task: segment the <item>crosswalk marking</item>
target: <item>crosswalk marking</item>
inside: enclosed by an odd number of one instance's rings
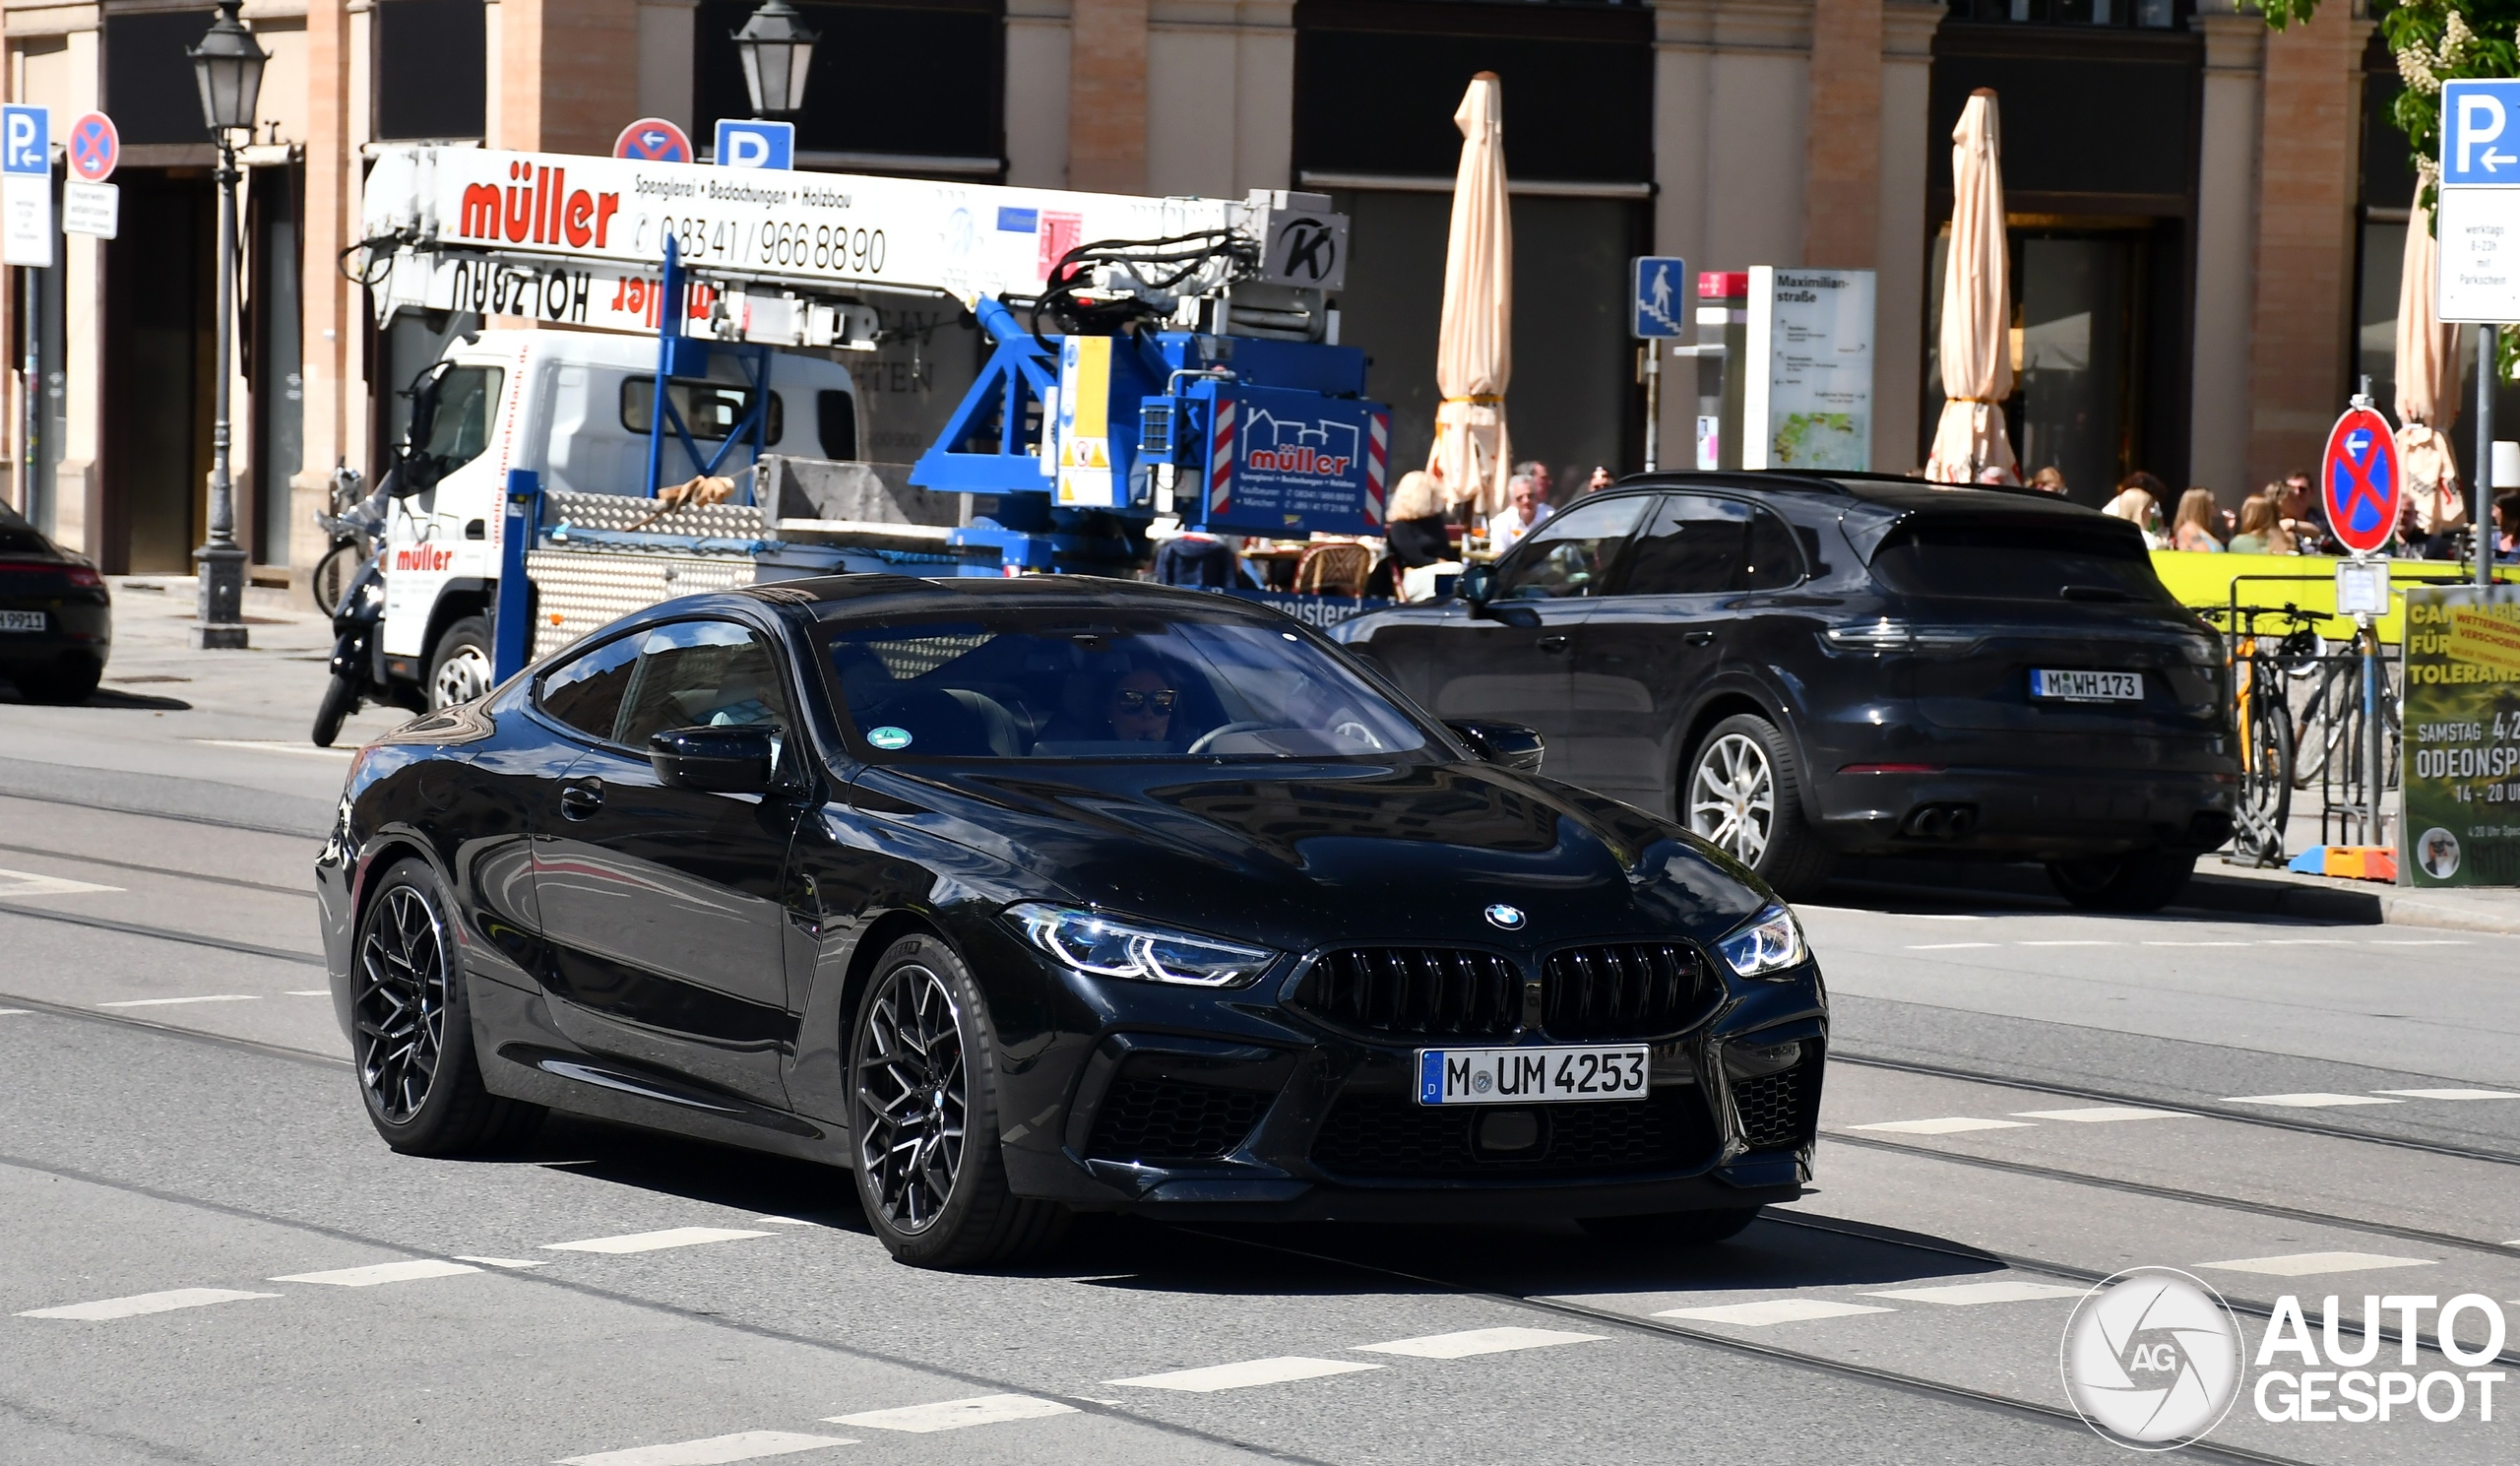
[[[2130,1107],[2106,1106],[2055,1110],[2013,1113],[2021,1118],[2090,1123],[2151,1119],[2194,1117],[2180,1112]]]
[[[713,1466],[858,1443],[855,1439],[775,1431],[750,1431],[699,1439],[561,1458],[556,1466]]]
[[[1980,1118],[1964,1116],[1942,1117],[1879,1122],[1850,1126],[1853,1130],[1860,1130],[1934,1135],[2001,1128],[2024,1128],[2033,1127],[2019,1120]]]
[[[1385,1368],[1380,1365],[1303,1357],[1275,1357],[1258,1360],[1102,1381],[1106,1384],[1203,1393],[1317,1378]]]
[[[273,1277],[272,1282],[313,1284],[357,1288],[442,1277],[477,1273],[480,1269],[467,1264],[433,1259],[412,1259],[402,1261],[333,1270]]]
[[[2445,1088],[2441,1089],[2403,1089],[2374,1091],[2378,1094],[2438,1101],[2475,1101],[2504,1099],[2520,1099],[2520,1093],[2480,1089]]]
[[[455,1254],[458,1260],[502,1268],[529,1268],[548,1265],[548,1260],[524,1260],[482,1255]]]
[[[332,995],[330,988],[322,989],[296,989],[286,990],[283,995],[328,997]]]
[[[2283,1277],[2300,1277],[2341,1272],[2387,1269],[2433,1265],[2431,1260],[2348,1251],[2328,1251],[2236,1259],[2194,1264],[2200,1267]]]
[[[1880,1307],[1815,1299],[1791,1298],[1743,1304],[1660,1310],[1654,1316],[1751,1326],[1761,1326],[1844,1316],[1897,1311]]]
[[[110,1320],[239,1301],[282,1297],[276,1294],[204,1288],[165,1291],[25,1311],[17,1316],[91,1321]]]
[[[1949,942],[1951,943],[1913,944],[1908,947],[1909,950],[1948,950],[1978,948],[1993,948],[2001,944],[1992,942]]]
[[[2110,946],[2123,944],[2112,940],[2091,939],[2051,939],[2049,940],[2022,940],[2017,945],[2028,947],[2070,947]]]
[[[2265,1105],[2288,1108],[2327,1108],[2397,1104],[2402,1102],[2395,1099],[2318,1092],[2234,1097],[2228,1097],[2225,1103]]]
[[[1004,1422],[1030,1420],[1079,1412],[1072,1406],[1050,1400],[1019,1394],[998,1394],[827,1418],[827,1423],[906,1433],[926,1434]]]
[[[1604,1340],[1607,1336],[1555,1330],[1511,1326],[1469,1330],[1352,1347],[1358,1351],[1441,1360],[1454,1360],[1477,1356]]]
[[[542,1249],[610,1254],[624,1254],[772,1236],[761,1231],[700,1227],[685,1227],[650,1232],[577,1241],[543,1245]]]
[[[1933,1304],[1949,1307],[1960,1307],[2082,1297],[2089,1293],[2089,1289],[2017,1281],[1999,1281],[1904,1289],[1867,1291],[1864,1296]]]
[[[0,1016],[23,1016],[30,1015],[33,1010],[28,1010],[9,1008],[0,1008]]]
[[[2169,940],[2149,939],[2141,943],[2149,947],[2238,947],[2250,945],[2250,942],[2241,940]]]
[[[259,1000],[259,994],[220,993],[191,996],[100,1002],[95,1005],[100,1008],[124,1008],[252,1000]]]
[[[125,888],[15,870],[0,869],[0,899],[19,899],[32,897],[122,892]]]

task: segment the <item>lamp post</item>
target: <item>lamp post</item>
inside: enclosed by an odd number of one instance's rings
[[[736,45],[751,105],[756,116],[788,116],[800,110],[813,50],[820,34],[805,28],[803,18],[788,0],[766,0],[731,36]]]
[[[246,553],[237,543],[230,465],[230,385],[236,271],[235,228],[237,168],[233,133],[253,127],[266,55],[237,17],[242,0],[220,0],[220,13],[198,45],[187,49],[198,83],[205,122],[220,150],[217,174],[219,250],[215,373],[214,460],[210,480],[209,539],[196,552],[199,589],[193,638],[196,648],[245,648],[249,637],[240,615]]]

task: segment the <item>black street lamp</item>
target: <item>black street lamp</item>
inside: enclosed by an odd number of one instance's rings
[[[200,579],[193,643],[200,648],[245,648],[249,638],[240,613],[247,554],[237,543],[230,462],[230,377],[232,357],[232,320],[236,290],[235,185],[240,180],[232,133],[253,128],[263,73],[268,57],[237,18],[242,0],[220,0],[220,13],[199,44],[188,49],[199,87],[205,124],[218,146],[219,234],[218,313],[216,330],[214,462],[210,478],[209,537],[195,554]]]
[[[736,44],[752,108],[756,116],[787,116],[801,110],[808,70],[819,34],[805,28],[803,17],[786,0],[766,0],[731,36]]]

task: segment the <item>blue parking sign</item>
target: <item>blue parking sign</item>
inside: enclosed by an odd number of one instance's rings
[[[41,105],[12,105],[0,106],[0,172],[50,176],[48,108]]]
[[[1638,338],[1668,338],[1682,335],[1688,320],[1687,295],[1691,278],[1684,260],[1677,257],[1640,257],[1633,259],[1632,282],[1632,334]]]
[[[2454,187],[2488,186],[2520,187],[2520,79],[2463,79],[2444,82],[2441,96],[2441,184]]]
[[[722,167],[788,169],[793,167],[794,127],[792,123],[752,119],[720,119],[715,128],[715,162]]]

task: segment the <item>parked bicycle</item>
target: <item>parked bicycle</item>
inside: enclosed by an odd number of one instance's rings
[[[2215,609],[2207,614],[2226,623],[2225,630],[2231,638],[2235,723],[2240,733],[2241,795],[2236,813],[2235,849],[2259,865],[2270,866],[2283,863],[2295,774],[2294,723],[2290,703],[2290,683],[2281,650],[2320,618],[2290,604],[2280,610],[2255,606],[2234,606]],[[2291,629],[2273,644],[2261,639],[2258,623],[2262,618],[2282,619]]]
[[[368,495],[361,474],[339,462],[332,475],[328,510],[316,513],[313,520],[332,542],[310,576],[310,589],[318,610],[330,614],[336,610],[354,576],[373,554],[384,533],[383,495]]]

